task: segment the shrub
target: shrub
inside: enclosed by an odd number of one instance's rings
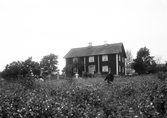
[[[65,118],[63,117],[76,118],[82,117],[87,118],[94,118],[127,117],[147,117],[158,118],[165,114],[165,110],[167,110],[165,101],[167,101],[167,87],[166,83],[160,81],[155,78],[150,77],[146,76],[139,77],[124,78],[126,79],[120,78],[120,81],[115,80],[115,82],[111,84],[104,83],[101,78],[99,79],[75,80],[75,84],[69,84],[69,81],[63,80],[56,81],[51,80],[48,84],[44,82],[40,83],[43,85],[33,88],[35,89],[25,89],[25,86],[19,83],[9,83],[7,82],[0,86],[0,117],[10,118],[11,117],[15,117],[19,118],[26,117],[34,117],[38,118],[41,117],[46,118],[50,117]],[[135,81],[129,81],[133,79]]]
[[[161,71],[157,73],[158,78],[163,81],[167,78],[167,72],[165,72]]]
[[[35,78],[32,76],[27,75],[26,77],[19,77],[18,81],[17,82],[21,84],[21,85],[25,87],[25,89],[34,89],[35,87]]]

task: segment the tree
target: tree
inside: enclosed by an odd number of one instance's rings
[[[73,68],[77,69],[78,73],[80,73],[81,74],[84,67],[84,64],[80,58],[78,58],[78,61],[73,64]]]
[[[156,67],[156,64],[154,60],[152,59],[155,57],[151,56],[150,57],[150,52],[148,48],[144,47],[145,48],[140,48],[138,52],[137,53],[137,58],[133,60],[132,67],[138,74],[144,74],[154,72],[156,68],[153,67]]]
[[[15,78],[13,79],[17,78],[18,74],[19,75],[21,68],[21,63],[19,60],[18,62],[14,61],[11,63],[6,65],[5,69],[2,71],[2,77],[5,78]]]
[[[81,75],[84,67],[84,65],[83,61],[79,58],[76,59],[78,60],[73,63],[74,62],[72,62],[64,67],[62,71],[62,72],[66,74],[66,76],[70,76],[68,77],[73,76],[73,69],[76,69],[79,74]]]
[[[40,64],[38,62],[32,61],[32,57],[29,57],[29,58],[25,60],[25,61],[21,63],[21,66],[20,75],[23,75],[24,77],[32,71],[32,72],[34,75],[38,75],[39,77],[40,71]]]
[[[157,70],[160,71],[167,72],[167,61],[165,61],[165,64],[160,64],[157,66]]]
[[[67,77],[71,77],[73,72],[73,65],[71,64],[69,64],[65,66],[62,71]]]
[[[126,55],[127,57],[125,61],[125,67],[129,69],[130,67],[131,69],[131,65],[133,61],[133,56],[131,50],[126,50]]]
[[[158,56],[154,57],[154,59],[156,63],[157,64],[161,64],[162,58],[161,56]]]
[[[58,61],[57,62],[58,56],[57,55],[50,53],[52,54],[47,55],[43,57],[40,63],[41,68],[43,68],[43,73],[44,75],[48,75],[52,73],[53,72],[57,71],[57,67]]]
[[[13,80],[19,79],[20,76],[24,77],[28,75],[32,71],[33,74],[35,75],[39,75],[40,70],[40,66],[38,62],[32,61],[32,57],[30,57],[24,61],[14,61],[11,63],[6,65],[5,69],[3,70],[1,74],[3,78],[7,78],[9,81],[12,77]]]

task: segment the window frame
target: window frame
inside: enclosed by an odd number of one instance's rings
[[[121,55],[119,55],[119,61],[121,61]]]
[[[109,70],[108,65],[104,65],[103,67],[102,65],[102,72],[108,72]],[[104,67],[107,67],[106,71],[104,71]]]
[[[95,69],[96,71],[96,66],[94,65],[89,65],[88,68],[88,72],[90,73],[94,73]],[[90,72],[91,67],[92,69]]]
[[[102,61],[104,62],[108,61],[108,55],[102,55]],[[106,60],[105,61],[105,59],[106,59]]]
[[[94,61],[94,56],[89,56],[89,63],[93,63]]]

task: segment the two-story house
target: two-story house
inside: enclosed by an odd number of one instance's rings
[[[76,62],[79,60],[83,62],[83,66],[84,65],[82,69],[77,72],[80,74],[82,74],[82,72],[85,72],[94,74],[94,72],[104,75],[107,74],[109,69],[111,69],[115,75],[125,75],[125,61],[126,55],[123,43],[107,44],[106,42],[104,45],[92,46],[92,43],[89,43],[89,46],[85,47],[77,48],[72,48],[64,57],[66,60],[66,65],[75,63]],[[73,71],[74,74],[77,71]],[[76,70],[75,67],[74,70]]]

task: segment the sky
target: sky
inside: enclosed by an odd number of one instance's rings
[[[88,43],[91,41],[93,46],[99,45],[103,45],[105,40],[110,44],[123,42],[125,50],[131,50],[134,58],[135,58],[138,50],[143,47],[147,47],[150,51],[150,55],[157,58],[161,57],[161,63],[164,63],[167,59],[167,0],[0,0],[0,72],[4,69],[6,65],[14,61],[23,61],[27,59],[32,56],[33,60],[39,62],[42,58],[42,57],[51,53],[58,55],[58,67],[61,71],[65,64],[65,59],[63,58],[68,51],[72,48],[83,47],[88,46]]]

